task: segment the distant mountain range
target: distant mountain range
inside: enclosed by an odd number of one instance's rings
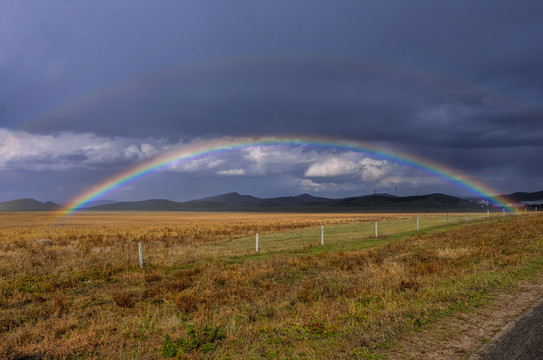
[[[259,198],[249,195],[241,195],[235,192],[184,202],[176,202],[164,199],[155,199],[142,201],[128,202],[120,202],[92,207],[87,210],[112,211],[214,211],[232,211],[237,210],[254,211],[279,210],[299,208],[305,208],[309,206],[319,206],[336,200],[333,199],[315,197],[311,195],[307,194],[291,197]]]
[[[543,200],[543,191],[539,191],[539,192],[528,193],[524,192],[516,192],[509,195],[504,195],[500,197],[509,203],[520,203],[524,201],[538,201]]]
[[[34,199],[28,198],[24,198],[26,199],[21,199],[3,202],[0,202],[0,211],[46,211],[57,210],[60,206],[53,202],[41,202]]]
[[[486,207],[476,197],[468,200],[438,193],[423,195],[400,197],[388,194],[375,194],[338,199],[318,197],[307,194],[295,196],[268,198],[260,198],[249,195],[241,195],[235,192],[215,196],[183,202],[177,202],[164,199],[154,199],[142,201],[122,202],[115,202],[108,200],[102,200],[90,203],[85,206],[85,210],[102,211],[296,211],[319,212],[350,211],[374,212],[381,211],[391,212],[410,211],[457,211],[481,209]],[[0,202],[0,211],[48,211],[60,209],[62,207],[54,202],[42,202],[28,198],[4,202]],[[508,195],[500,196],[509,203],[519,203],[523,201],[537,201],[543,199],[543,191],[531,193],[518,192]]]

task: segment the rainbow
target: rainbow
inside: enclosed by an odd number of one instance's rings
[[[77,196],[61,209],[59,214],[61,218],[79,210],[87,204],[115,191],[126,185],[150,174],[165,170],[178,164],[225,152],[238,151],[252,147],[261,146],[310,147],[332,150],[374,154],[386,159],[413,167],[438,176],[459,187],[466,190],[475,195],[484,197],[497,206],[501,206],[510,211],[509,206],[494,196],[497,192],[486,185],[469,179],[465,174],[429,160],[403,152],[399,154],[391,150],[385,150],[373,144],[359,141],[348,141],[341,139],[312,137],[308,136],[288,137],[278,136],[276,137],[235,138],[224,138],[206,141],[184,146],[141,163],[117,174]]]

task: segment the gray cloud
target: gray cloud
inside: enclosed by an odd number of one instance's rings
[[[77,179],[83,179],[87,168],[99,168],[108,174],[153,156],[176,144],[200,138],[270,134],[328,135],[383,144],[416,153],[489,182],[502,191],[540,190],[540,177],[537,171],[543,138],[543,4],[540,0],[502,1],[338,1],[332,2],[320,0],[258,2],[244,1],[153,2],[136,0],[115,2],[6,2],[0,5],[0,128],[29,135],[18,144],[19,153],[1,143],[0,164],[9,164],[9,172],[39,170],[60,181],[52,170],[73,169],[80,163]],[[250,176],[258,174],[246,168],[241,157],[238,165],[230,158],[227,167],[190,166],[197,172],[221,177],[220,183],[208,182],[218,190],[244,185],[251,190]],[[281,192],[286,186],[295,191],[305,170],[299,165],[274,167],[284,174],[270,191]],[[107,139],[113,145],[90,151],[48,144],[46,138],[67,143],[67,135],[83,143]],[[306,188],[322,191],[358,191],[344,178],[321,184],[314,178],[305,180]],[[403,180],[419,190],[401,174],[392,174],[382,183]],[[166,178],[161,189],[173,187],[175,175],[169,186]],[[12,189],[6,197],[25,192]],[[39,138],[42,148],[30,141]],[[522,178],[520,185],[508,179]],[[13,182],[3,186],[23,186]]]

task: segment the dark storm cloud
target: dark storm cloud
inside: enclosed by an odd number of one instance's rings
[[[158,82],[139,83],[137,89],[130,89],[109,98],[100,97],[100,103],[87,103],[57,114],[37,128],[43,131],[63,129],[71,124],[70,119],[75,117],[81,120],[73,125],[77,130],[92,131],[128,136],[140,136],[148,134],[150,125],[157,136],[182,137],[208,135],[244,135],[266,133],[305,133],[355,137],[367,140],[438,144],[452,146],[512,146],[527,142],[537,143],[541,127],[540,114],[534,110],[507,104],[487,104],[485,98],[492,96],[483,93],[460,95],[455,88],[451,93],[451,79],[415,73],[409,69],[398,70],[378,64],[366,64],[361,61],[320,59],[306,57],[295,60],[259,61],[247,61],[227,67],[220,66],[191,73],[187,70],[167,73],[169,77]],[[427,135],[421,138],[421,131]]]
[[[281,1],[265,2],[243,1],[118,1],[90,1],[4,2],[0,7],[0,128],[21,129],[38,134],[55,134],[66,131],[136,139],[162,138],[171,143],[200,138],[259,134],[304,134],[327,135],[395,144],[453,167],[491,177],[494,171],[502,177],[521,173],[534,177],[529,154],[541,152],[543,134],[543,3],[539,0],[432,1]],[[62,161],[86,160],[84,152]],[[111,166],[127,164],[120,156]],[[470,150],[477,155],[465,156]],[[499,153],[503,163],[494,156]]]

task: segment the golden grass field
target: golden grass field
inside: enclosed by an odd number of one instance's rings
[[[332,358],[337,359],[381,358],[375,351],[394,341],[398,334],[418,329],[452,311],[463,311],[484,302],[486,294],[538,270],[543,264],[543,218],[536,214],[503,217],[499,214],[469,214],[467,223],[463,213],[449,214],[449,226],[444,214],[307,214],[229,213],[104,213],[82,212],[56,222],[53,213],[0,213],[0,359],[176,359]],[[143,243],[144,269],[138,267],[137,242]],[[260,254],[255,254],[255,236],[260,235]],[[321,224],[324,228],[324,246],[320,246]],[[374,225],[378,220],[379,238],[375,238]],[[417,217],[420,222],[421,231],[416,230]]]

